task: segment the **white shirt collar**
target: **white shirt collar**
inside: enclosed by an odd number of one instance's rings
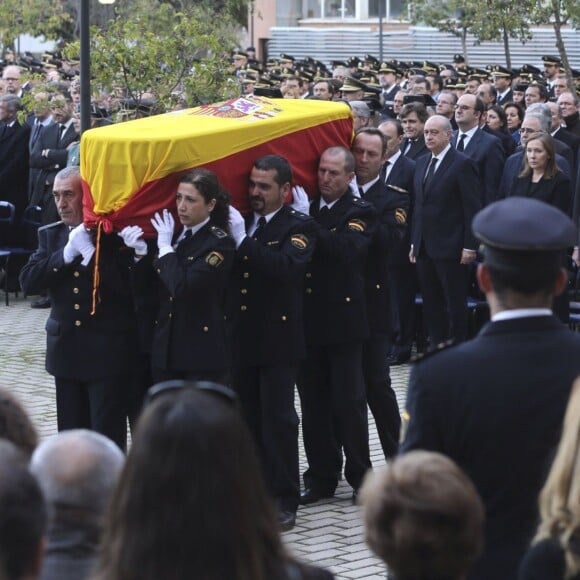
[[[491,320],[494,322],[524,318],[543,316],[552,316],[552,311],[548,308],[521,308],[519,309],[510,309],[501,311],[492,316]]]

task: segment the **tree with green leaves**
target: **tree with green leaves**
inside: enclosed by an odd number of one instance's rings
[[[99,89],[109,92],[116,98],[138,110],[155,102],[155,111],[160,112],[171,109],[179,98],[184,98],[187,106],[218,101],[239,95],[239,85],[236,77],[229,74],[226,65],[229,49],[235,45],[235,27],[230,19],[224,17],[217,19],[205,8],[197,6],[188,8],[187,12],[178,12],[168,3],[160,3],[153,19],[145,1],[129,16],[119,14],[102,30],[93,27],[91,31],[91,71],[93,92]],[[66,46],[65,54],[69,56],[78,55],[78,42]]]

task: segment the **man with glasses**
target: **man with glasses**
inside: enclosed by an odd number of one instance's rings
[[[482,199],[483,207],[495,200],[497,190],[503,169],[505,158],[502,143],[498,138],[482,130],[481,126],[485,111],[483,102],[474,95],[466,94],[460,97],[455,108],[455,120],[459,129],[453,133],[452,143],[455,148],[469,157],[476,163],[479,178],[481,183]]]
[[[425,142],[430,154],[417,160],[414,182],[416,200],[412,225],[410,261],[416,263],[423,300],[424,316],[432,348],[450,339],[461,341],[467,338],[467,301],[468,275],[467,264],[475,260],[477,244],[471,230],[471,220],[481,207],[481,183],[478,177],[476,164],[468,157],[451,146],[452,130],[449,120],[439,115],[435,115],[427,120],[424,130]]]
[[[442,90],[439,96],[435,110],[437,114],[448,118],[451,123],[454,130],[458,128],[455,119],[455,108],[458,98],[456,94],[448,90]]]
[[[22,97],[24,90],[22,89],[21,78],[21,68],[15,65],[11,65],[4,68],[2,75],[2,79],[6,93],[12,95],[19,97]]]

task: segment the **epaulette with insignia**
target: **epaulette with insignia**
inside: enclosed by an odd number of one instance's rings
[[[352,219],[347,222],[347,227],[348,229],[356,232],[363,233],[366,229],[367,225],[366,222],[360,219]]]
[[[356,205],[360,206],[361,207],[372,207],[371,203],[359,197],[352,196],[352,202]]]
[[[292,208],[289,212],[292,216],[303,219],[311,219],[311,216],[305,213],[299,211]]]
[[[222,239],[226,237],[228,235],[225,231],[220,228],[216,226],[212,226],[211,229],[212,234],[213,234],[218,238]]]
[[[58,221],[40,227],[39,226],[38,231],[41,231],[49,229],[63,224],[63,221]]]
[[[393,189],[395,191],[402,193],[408,194],[411,193],[407,190],[401,187],[391,184],[387,184],[387,188]]]
[[[451,339],[446,341],[439,343],[434,347],[422,353],[417,355],[411,359],[410,363],[419,363],[449,348],[458,344],[454,339]]]

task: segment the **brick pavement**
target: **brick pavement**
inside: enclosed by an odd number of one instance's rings
[[[377,579],[386,577],[384,566],[365,547],[359,507],[351,505],[351,489],[345,481],[341,481],[334,498],[317,504],[299,509],[296,528],[284,535],[284,540],[290,551],[299,558],[326,567],[335,573],[337,579]],[[14,392],[24,404],[31,415],[41,437],[46,437],[56,433],[56,416],[52,378],[44,371],[44,357],[45,339],[44,324],[49,311],[30,309],[30,300],[20,295],[16,298],[10,294],[10,306],[6,307],[3,302],[4,294],[0,293],[0,385]],[[392,368],[393,384],[401,407],[404,401],[409,369],[408,364]],[[385,465],[374,423],[371,416],[369,420],[371,456],[374,466]],[[305,458],[301,448],[301,471],[305,469]]]

